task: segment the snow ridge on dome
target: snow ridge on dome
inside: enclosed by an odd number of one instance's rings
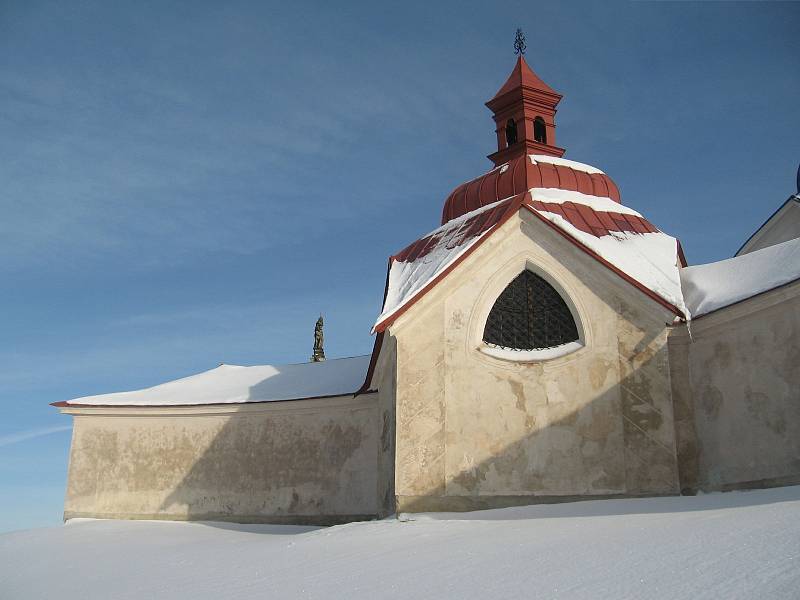
[[[608,175],[596,168],[586,164],[547,155],[523,155],[497,167],[477,178],[460,185],[453,190],[446,200],[443,209],[442,224],[469,212],[511,196],[526,192],[533,188],[551,188],[579,192],[586,195],[609,198],[620,204],[620,194],[616,185]]]

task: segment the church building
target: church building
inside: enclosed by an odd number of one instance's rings
[[[492,113],[497,142],[490,171],[458,186],[444,200],[440,225],[390,257],[382,312],[374,323],[375,346],[370,356],[324,360],[320,319],[311,363],[280,366],[222,366],[203,373],[143,390],[86,397],[54,404],[74,419],[64,517],[227,520],[240,522],[331,523],[377,518],[400,512],[473,510],[543,502],[681,494],[800,483],[800,240],[795,235],[717,263],[688,267],[680,243],[627,204],[611,177],[595,167],[568,159],[557,142],[556,113],[562,96],[531,71],[521,52],[508,78],[486,105]]]

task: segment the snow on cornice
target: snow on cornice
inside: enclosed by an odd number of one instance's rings
[[[631,215],[643,218],[640,213],[630,208],[619,203],[608,197],[594,196],[579,192],[557,188],[531,188],[529,191],[534,199],[545,202],[561,204],[567,202],[571,202],[589,207],[596,211],[611,212]]]
[[[373,331],[380,331],[384,323],[406,307],[425,291],[425,289],[459,260],[500,222],[506,207],[514,197],[492,203],[449,221],[418,240],[390,259],[386,295],[382,311],[373,327]]]
[[[688,267],[680,270],[680,277],[685,301],[692,318],[696,318],[759,294],[800,279],[800,237],[742,255],[716,262]]]
[[[638,233],[631,231],[609,231],[604,235],[597,235],[581,230],[560,214],[539,208],[534,205],[529,207],[623,273],[685,314],[686,310],[681,290],[679,270],[678,245],[677,239],[657,230],[644,233]],[[584,205],[596,211],[607,201],[614,204],[615,212],[619,213],[619,208],[625,208],[609,199],[594,197],[582,198],[583,202],[578,202],[574,192],[567,192],[571,197],[570,201],[576,203],[590,202]],[[639,216],[634,210],[627,213]]]
[[[545,163],[567,167],[590,174],[605,174],[604,172],[590,165],[570,160],[547,155],[529,155],[532,164]]]

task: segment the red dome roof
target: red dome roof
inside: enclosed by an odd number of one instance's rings
[[[587,165],[549,156],[530,155],[526,154],[513,159],[478,178],[463,184],[454,189],[445,201],[442,219],[442,224],[481,207],[526,191],[532,188],[555,188],[580,192],[588,195],[609,197],[620,204],[620,196],[618,188],[608,175]]]

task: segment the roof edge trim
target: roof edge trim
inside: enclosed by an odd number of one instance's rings
[[[384,331],[431,289],[449,274],[479,247],[493,233],[498,229],[514,215],[524,203],[525,198],[530,195],[527,191],[508,198],[511,200],[504,215],[474,243],[461,254],[450,264],[420,289],[404,304],[398,307],[395,311],[388,315],[384,319],[373,326],[372,332],[380,333]],[[391,269],[392,259],[390,259],[389,269]],[[389,274],[387,270],[387,284]]]
[[[679,318],[686,319],[685,314],[678,308],[663,298],[652,290],[629,275],[605,259],[597,253],[573,237],[543,216],[533,207],[528,205],[528,203],[523,203],[523,206],[532,213],[542,222],[565,238],[580,249],[639,290],[665,308],[676,314]]]
[[[274,404],[286,402],[294,402],[306,400],[312,400],[341,397],[354,397],[362,393],[366,393],[370,391],[363,392],[357,391],[315,396],[309,396],[283,399],[279,400],[263,400],[240,402],[199,403],[177,404],[94,404],[72,403],[68,401],[61,401],[48,404],[58,408],[109,408],[132,409],[171,408],[208,407],[219,407],[249,405],[270,404]]]

